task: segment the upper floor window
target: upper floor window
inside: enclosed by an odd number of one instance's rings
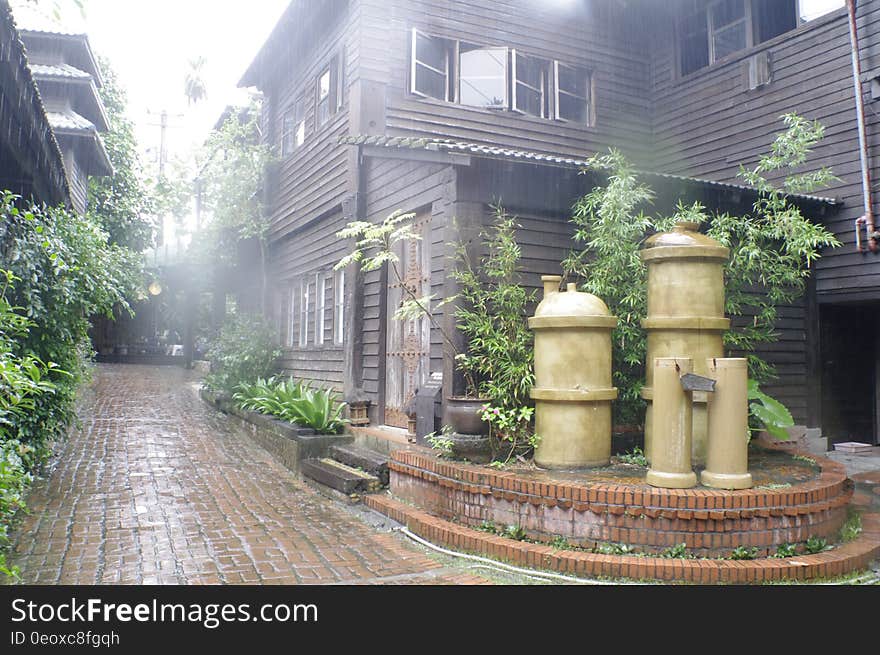
[[[413,28],[411,46],[410,92],[416,95],[476,107],[514,111],[541,118],[554,118],[592,124],[592,111],[591,75],[588,70],[524,54],[512,48],[492,46],[480,46],[427,35]]]
[[[554,61],[555,75],[556,101],[556,118],[581,123],[591,124],[591,83],[590,76],[585,70],[565,65]]]
[[[452,59],[455,48],[455,43],[449,40],[428,36],[414,29],[412,34],[411,53],[410,89],[412,93],[445,101],[455,101],[455,96],[454,88],[451,82]]]
[[[286,156],[290,154],[304,143],[306,135],[306,122],[305,101],[303,97],[300,97],[291,108],[286,111],[282,118],[282,127],[281,152],[282,156]]]
[[[319,272],[315,274],[315,309],[314,320],[315,324],[314,329],[314,341],[315,345],[324,345],[324,339],[325,312],[326,278],[325,273]]]
[[[549,118],[549,62],[538,58],[524,55],[514,51],[512,55],[513,67],[513,76],[515,88],[513,95],[513,109],[536,117]]]
[[[344,55],[338,52],[320,72],[315,81],[315,92],[316,126],[321,127],[342,107],[343,91],[343,79]]]
[[[310,292],[308,279],[304,277],[300,280],[299,297],[299,346],[304,347],[308,345],[308,339],[310,307]]]
[[[697,0],[692,0],[688,3],[691,9],[680,16],[678,27],[679,71],[682,76],[706,67],[738,52],[764,42],[843,6],[846,0],[714,0],[708,3]]]
[[[459,103],[467,105],[491,108],[508,108],[508,48],[487,48],[461,45],[459,59]]]

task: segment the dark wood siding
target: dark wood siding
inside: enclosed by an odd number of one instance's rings
[[[431,213],[431,291],[438,299],[444,296],[445,261],[447,233],[448,208],[453,196],[450,187],[454,185],[454,175],[450,166],[436,163],[427,163],[396,159],[372,158],[366,160],[367,219],[377,223],[396,211],[425,211]],[[376,405],[380,403],[383,388],[380,378],[383,368],[385,330],[384,281],[379,270],[365,274],[363,329],[363,390]],[[442,334],[432,329],[431,342],[430,371],[437,372],[443,369],[443,343]],[[440,324],[443,320],[443,313],[441,308],[433,315]]]
[[[542,8],[538,3],[515,0],[489,3],[470,0],[394,1],[362,0],[361,75],[387,84],[387,133],[391,135],[427,135],[582,156],[615,143],[638,158],[645,156],[650,146],[650,70],[647,40],[627,29],[611,3],[573,3],[569,8]],[[595,77],[596,127],[520,115],[512,112],[483,109],[411,96],[408,92],[410,38],[412,27],[436,36],[475,44],[516,48],[518,52],[590,69]]]
[[[356,27],[351,10],[346,3],[338,3],[343,11],[331,15],[333,23],[322,30],[326,37],[316,39],[313,48],[305,52],[293,45],[282,54],[283,63],[277,67],[274,79],[265,91],[269,103],[265,111],[266,133],[280,158],[273,174],[270,208],[272,217],[271,238],[284,238],[318,216],[341,204],[347,193],[351,192],[348,182],[348,148],[338,145],[338,137],[348,132],[348,82],[351,77],[351,65],[356,59]],[[341,80],[337,87],[341,92],[341,108],[323,125],[317,125],[315,92],[317,76],[337,56],[340,62]],[[306,136],[304,143],[287,156],[281,156],[282,120],[286,111],[293,107],[298,98],[304,98]]]

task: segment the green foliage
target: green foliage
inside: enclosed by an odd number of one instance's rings
[[[78,386],[88,378],[91,343],[88,335],[89,317],[98,314],[112,315],[115,307],[129,310],[128,298],[140,294],[141,261],[138,255],[117,245],[108,244],[107,234],[88,216],[81,216],[56,208],[38,207],[24,203],[15,195],[4,191],[0,198],[0,268],[16,278],[14,286],[8,287],[6,296],[10,307],[19,307],[29,323],[28,330],[14,338],[13,354],[26,359],[33,358],[29,374],[54,384],[53,393],[43,393],[32,397],[33,406],[16,420],[14,434],[20,441],[40,451],[45,443],[64,434],[74,418],[73,404]]]
[[[540,437],[532,430],[532,418],[534,414],[534,408],[529,406],[523,406],[508,408],[488,404],[482,405],[481,418],[490,425],[490,434],[494,439],[493,445],[497,451],[499,447],[506,451],[500,463],[504,464],[514,457],[526,457],[539,445]]]
[[[758,554],[758,550],[757,547],[753,547],[737,546],[732,552],[729,559],[738,560],[751,560],[756,558]]]
[[[251,383],[266,377],[272,372],[281,353],[275,342],[275,329],[262,315],[236,314],[227,319],[208,351],[207,356],[211,363],[211,371],[205,378],[205,384],[211,390],[229,394],[234,393],[241,384]]]
[[[659,557],[666,558],[689,559],[693,556],[687,552],[687,547],[685,543],[680,543],[666,549],[660,553]]]
[[[574,239],[584,247],[572,252],[562,265],[566,275],[584,280],[582,289],[602,299],[619,321],[612,334],[614,370],[614,381],[619,390],[619,399],[614,405],[617,423],[639,423],[644,404],[640,396],[644,375],[644,361],[646,354],[646,338],[640,323],[647,313],[647,270],[639,255],[642,242],[649,233],[670,228],[676,219],[651,217],[644,210],[654,198],[653,191],[638,180],[635,173],[619,151],[613,149],[606,155],[597,155],[589,160],[589,168],[607,174],[607,186],[598,186],[574,204],[572,221],[576,224]]]
[[[435,450],[440,457],[451,458],[454,456],[454,442],[450,435],[452,431],[451,426],[444,425],[441,430],[440,434],[433,432],[426,435],[426,440],[434,451]]]
[[[724,337],[727,350],[745,353],[749,360],[751,377],[761,382],[773,376],[773,369],[753,353],[758,345],[776,340],[775,325],[778,306],[791,302],[802,295],[812,264],[819,258],[822,248],[839,246],[837,239],[823,227],[808,221],[788,198],[787,193],[811,191],[835,179],[825,167],[810,173],[792,172],[804,164],[811,149],[823,136],[822,126],[789,113],[781,118],[786,128],[776,139],[771,148],[751,170],[740,166],[740,177],[758,190],[758,197],[749,211],[737,216],[721,213],[710,216],[701,204],[680,204],[672,217],[651,217],[645,213],[653,198],[653,192],[645,185],[618,151],[590,159],[590,168],[606,175],[606,182],[576,202],[572,219],[576,226],[575,240],[583,246],[563,262],[566,274],[584,279],[583,289],[602,298],[620,321],[613,334],[616,385],[620,391],[614,408],[617,422],[640,422],[644,407],[639,395],[643,383],[646,338],[640,322],[646,315],[646,268],[638,254],[643,241],[651,232],[668,230],[679,220],[704,224],[708,235],[730,249],[731,256],[724,270],[727,316],[750,318],[745,321],[735,321]],[[780,186],[771,182],[770,177],[785,176]]]
[[[805,543],[805,552],[809,554],[813,554],[821,552],[828,549],[829,547],[826,539],[815,536],[810,536]]]
[[[774,438],[780,440],[787,440],[791,437],[786,429],[794,425],[793,417],[785,406],[775,399],[760,391],[757,381],[750,379],[748,383],[748,395],[750,414],[753,423],[757,423],[759,428],[765,430]]]
[[[513,524],[505,527],[502,536],[515,540],[522,541],[527,539],[527,533],[522,527],[518,525]]]
[[[524,289],[518,269],[521,257],[521,250],[516,240],[517,219],[507,214],[501,206],[495,206],[493,227],[480,233],[480,241],[486,244],[487,254],[475,262],[464,243],[457,244],[457,262],[451,276],[460,284],[455,315],[458,327],[467,339],[467,351],[457,356],[457,366],[477,382],[477,396],[489,398],[492,404],[508,410],[519,409],[530,402],[529,394],[534,383],[533,360],[533,334],[527,325],[528,308],[536,303],[536,292]]]
[[[647,467],[648,463],[645,455],[641,448],[635,445],[632,452],[623,454],[618,456],[618,460],[623,463],[644,467]]]
[[[600,554],[615,555],[632,555],[637,554],[635,548],[630,545],[622,543],[599,543],[593,548],[593,552]]]
[[[348,420],[341,418],[345,404],[338,401],[338,394],[331,389],[312,388],[311,383],[303,381],[298,382],[290,378],[283,380],[273,377],[268,379],[258,378],[255,382],[239,384],[233,398],[241,408],[260,412],[305,427],[309,427],[322,434],[339,434],[343,429]]]
[[[849,507],[848,510],[847,520],[841,528],[840,533],[840,541],[844,543],[851,541],[857,538],[862,531],[862,525],[861,516],[859,512],[851,507]]]
[[[783,558],[795,556],[797,552],[795,544],[785,543],[779,545],[776,552],[770,557],[779,558]]]
[[[108,234],[109,242],[141,252],[153,244],[155,226],[155,201],[146,179],[139,156],[134,126],[126,114],[127,100],[125,92],[110,64],[105,58],[98,58],[104,83],[99,92],[108,116],[109,130],[101,135],[114,171],[112,176],[105,177],[97,176],[89,178],[88,211],[93,220]]]
[[[550,542],[550,546],[557,549],[563,550],[567,550],[572,548],[572,544],[562,535],[556,535]]]
[[[269,222],[264,210],[261,191],[267,169],[275,160],[270,147],[263,142],[260,125],[260,107],[255,104],[233,110],[218,130],[213,131],[198,159],[200,171],[198,179],[202,192],[203,209],[210,217],[199,236],[201,253],[209,261],[228,261],[237,241],[256,238],[265,243],[268,233]]]

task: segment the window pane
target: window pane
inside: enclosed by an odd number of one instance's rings
[[[714,59],[717,61],[733,53],[746,47],[745,21],[719,31],[714,32]]]
[[[305,120],[303,120],[298,123],[296,127],[295,138],[294,142],[297,147],[303,144],[305,140]]]
[[[292,149],[292,136],[294,121],[293,113],[289,111],[284,114],[282,121],[282,139],[281,141],[282,155],[288,154]]]
[[[436,69],[442,71],[446,71],[446,63],[447,49],[445,40],[431,37],[416,33],[416,57],[417,61],[423,63]]]
[[[756,36],[757,42],[761,43],[793,29],[797,26],[796,0],[781,1],[777,0],[753,0],[752,11],[757,32]]]
[[[331,75],[329,69],[320,76],[318,84],[318,95],[319,99],[327,97],[329,95],[331,82]]]
[[[560,94],[558,98],[559,117],[571,121],[583,123],[587,123],[587,103],[585,100],[564,94]]]
[[[681,74],[686,75],[709,65],[708,37],[707,33],[704,29],[703,31],[690,36],[683,39],[681,45]]]
[[[712,6],[710,11],[713,28],[717,29],[745,17],[745,9],[743,0],[724,0],[718,4]]]
[[[528,87],[518,84],[517,86],[516,107],[517,109],[533,116],[544,117],[542,95],[540,91],[536,91]]]
[[[559,65],[558,70],[558,81],[560,90],[575,95],[586,97],[587,93],[587,75],[582,69],[578,69],[563,65]]]
[[[828,13],[845,5],[845,0],[799,0],[799,14],[802,21],[809,21]]]
[[[497,107],[502,107],[506,106],[507,86],[506,72],[507,68],[507,50],[503,48],[487,48],[462,52],[460,59],[460,102],[467,105]]]
[[[446,75],[438,73],[430,69],[417,64],[416,71],[415,90],[425,95],[442,100],[447,100],[447,86]]]
[[[517,80],[525,83],[535,88],[542,88],[542,74],[546,68],[545,62],[534,58],[517,55],[516,70]]]

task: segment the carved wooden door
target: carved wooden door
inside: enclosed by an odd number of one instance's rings
[[[396,320],[394,315],[404,302],[413,298],[422,298],[430,293],[430,215],[419,215],[414,220],[413,231],[422,237],[397,243],[396,251],[399,261],[396,265],[403,279],[402,284],[391,268],[388,277],[387,304],[386,378],[385,385],[386,393],[385,424],[403,428],[408,426],[408,411],[418,389],[426,381],[429,374],[430,342],[430,320],[424,315],[411,320]]]

